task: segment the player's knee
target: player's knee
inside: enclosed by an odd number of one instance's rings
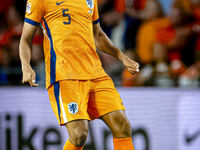
[[[121,134],[125,137],[130,137],[131,135],[131,125],[129,121],[130,120],[125,120],[122,124],[122,132],[121,130],[122,133]]]
[[[87,138],[87,133],[80,133],[82,134],[78,134],[76,137],[76,145],[80,147],[83,146]]]
[[[88,131],[84,130],[86,131],[79,131],[75,132],[73,136],[71,138],[70,136],[72,143],[73,144],[78,147],[82,147],[84,144],[87,138],[87,135]]]
[[[122,120],[122,118],[116,123],[117,125],[116,130],[115,128],[113,135],[114,133],[114,137],[119,138],[124,138],[132,136],[131,135],[131,125],[128,119],[123,118]]]

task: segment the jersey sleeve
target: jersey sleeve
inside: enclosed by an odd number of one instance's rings
[[[44,0],[28,0],[27,2],[26,11],[25,18],[25,22],[26,22],[32,25],[37,26],[39,25],[44,15],[44,11],[45,7],[44,4]]]
[[[94,6],[93,20],[93,25],[97,24],[99,21],[99,16],[98,11],[97,0],[93,0],[95,1]]]

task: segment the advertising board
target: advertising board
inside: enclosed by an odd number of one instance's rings
[[[133,141],[136,150],[200,150],[200,90],[163,89],[151,88],[117,88],[121,96],[125,106],[127,115],[131,123]],[[66,128],[59,126],[49,103],[47,91],[43,88],[19,87],[2,87],[0,90],[0,150],[61,150],[68,137]],[[89,123],[90,128],[87,140],[85,145],[84,150],[113,150],[112,137],[111,133],[106,125],[100,120],[98,119]]]

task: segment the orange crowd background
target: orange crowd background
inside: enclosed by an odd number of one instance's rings
[[[168,13],[164,13],[162,6],[159,0],[99,0],[98,4],[101,26],[104,31],[117,47],[128,56],[140,64],[140,72],[132,76],[120,61],[98,50],[97,51],[102,62],[104,69],[113,80],[116,86],[146,86],[169,87],[193,87],[198,88],[200,85],[200,0],[172,0],[171,8]],[[0,85],[21,85],[22,74],[19,56],[19,44],[23,26],[24,15],[26,6],[26,1],[16,0],[12,0],[8,1],[0,0],[0,81]],[[36,72],[37,74],[37,82],[43,87],[45,83],[44,60],[42,42],[43,44],[43,37],[41,28],[38,28],[36,35],[33,40],[33,50],[31,64]]]

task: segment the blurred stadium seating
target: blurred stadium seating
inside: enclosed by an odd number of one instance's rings
[[[171,0],[167,1],[159,0],[123,0],[119,1],[109,0],[99,0],[98,2],[101,26],[104,31],[118,48],[130,57],[140,63],[140,73],[132,77],[119,61],[104,53],[97,51],[102,62],[104,69],[113,80],[116,86],[136,86],[179,87],[194,87],[198,88],[200,85],[200,46],[199,42],[200,36],[200,5],[198,0],[195,1],[191,0]],[[21,66],[19,58],[19,42],[22,31],[24,16],[26,1],[14,0],[5,1],[1,0],[0,13],[0,85],[22,85],[21,80],[22,77]],[[33,42],[33,51],[31,63],[37,74],[37,81],[41,86],[45,86],[44,57],[42,44],[43,40],[42,30],[39,27]]]

